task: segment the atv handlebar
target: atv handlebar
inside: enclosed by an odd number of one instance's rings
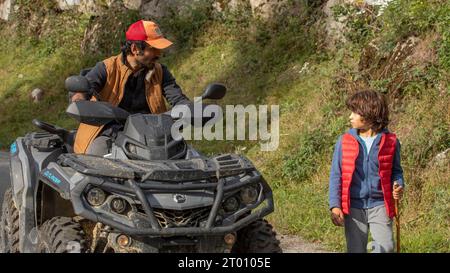
[[[32,122],[38,128],[53,134],[55,134],[61,137],[65,137],[69,132],[65,129],[48,123],[37,119],[33,119]]]

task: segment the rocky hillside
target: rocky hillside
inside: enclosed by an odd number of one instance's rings
[[[30,121],[35,117],[67,127],[74,127],[76,123],[63,114],[68,100],[63,85],[65,78],[105,57],[118,53],[127,26],[138,19],[145,18],[158,21],[164,33],[176,43],[161,61],[170,67],[178,82],[190,97],[198,95],[207,84],[214,81],[224,82],[230,90],[223,104],[280,104],[280,146],[276,152],[261,152],[256,141],[195,142],[205,153],[234,152],[243,153],[252,159],[273,187],[276,200],[276,211],[270,219],[283,234],[297,234],[310,241],[321,243],[330,250],[344,250],[343,231],[331,225],[327,205],[328,176],[333,145],[339,135],[348,128],[348,114],[343,101],[348,95],[362,88],[374,88],[386,94],[390,101],[391,113],[390,129],[397,133],[402,145],[402,159],[407,186],[406,196],[402,204],[402,249],[409,252],[450,252],[450,246],[450,159],[449,110],[450,32],[450,4],[448,0],[281,0],[207,0],[185,1],[130,0],[126,1],[104,0],[0,0],[0,37],[3,48],[0,63],[0,147],[5,150],[15,138],[33,129]]]

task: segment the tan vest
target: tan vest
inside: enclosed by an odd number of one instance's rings
[[[105,85],[99,93],[100,99],[108,102],[115,106],[118,106],[122,99],[124,94],[124,89],[128,78],[133,72],[131,68],[130,68],[122,62],[122,54],[111,57],[103,61],[106,67],[107,77]],[[152,114],[158,114],[167,111],[162,91],[162,67],[160,63],[155,63],[155,67],[146,76],[145,85],[147,102]],[[84,154],[90,144],[98,135],[104,126],[96,126],[80,123],[76,136],[74,146],[74,152],[78,154]],[[94,97],[90,101],[97,101]]]

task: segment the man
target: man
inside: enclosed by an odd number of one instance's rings
[[[84,100],[89,99],[95,91],[102,102],[106,101],[131,113],[147,113],[158,114],[167,111],[164,98],[173,106],[190,103],[189,99],[185,96],[167,67],[157,62],[161,54],[161,50],[170,46],[172,42],[164,38],[157,24],[150,21],[140,20],[130,26],[126,33],[126,41],[122,49],[122,53],[97,63],[95,67],[87,73],[86,77],[91,85],[91,94],[79,93],[70,94],[72,101]],[[108,124],[104,126],[95,126],[81,123],[77,132],[74,145],[74,152],[81,154],[106,155],[111,145],[111,139],[117,132],[119,125],[115,124]],[[94,96],[91,100],[96,100]]]

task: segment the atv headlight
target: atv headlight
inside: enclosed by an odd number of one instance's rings
[[[127,209],[127,201],[124,200],[124,199],[116,197],[117,198],[112,199],[110,205],[112,210],[117,213],[119,214],[123,214]]]
[[[224,210],[227,212],[233,212],[239,209],[240,204],[238,199],[235,197],[230,197],[224,201],[223,206]]]
[[[137,146],[133,144],[129,143],[127,143],[126,147],[130,153],[135,154],[137,153]]]
[[[255,203],[258,197],[258,191],[255,185],[251,185],[253,186],[248,186],[241,189],[240,194],[241,199],[244,204],[246,204],[246,205]]]
[[[106,194],[102,189],[95,187],[88,190],[86,198],[90,205],[95,206],[99,206],[103,204],[105,202],[106,198]]]

